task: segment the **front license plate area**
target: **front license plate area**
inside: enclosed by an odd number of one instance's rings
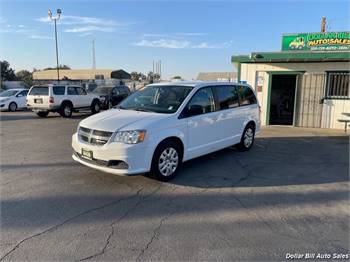
[[[34,99],[34,103],[42,104],[43,103],[43,99],[39,98],[41,99]]]
[[[82,149],[82,156],[88,159],[92,160],[93,158],[93,152],[90,150]]]

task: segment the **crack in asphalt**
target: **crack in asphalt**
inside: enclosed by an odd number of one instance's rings
[[[171,212],[167,215],[163,217],[158,225],[153,231],[152,237],[150,239],[147,243],[145,247],[141,250],[137,258],[136,257],[136,261],[140,261],[143,255],[148,249],[156,238],[158,238],[160,233],[160,230],[166,220],[170,218],[176,211],[172,211],[174,212]],[[170,207],[175,198],[174,198],[169,201],[168,202],[166,206],[169,207]],[[173,193],[176,189],[176,187],[175,186],[171,192]]]
[[[117,201],[112,201],[101,206],[96,207],[82,212],[74,216],[67,219],[62,222],[44,230],[40,232],[25,238],[18,242],[13,248],[0,258],[0,261],[4,261],[3,260],[17,249],[25,242],[32,239],[50,232],[54,231],[65,224],[70,222],[73,220],[90,213],[96,211],[118,204],[123,201],[134,197],[138,195],[143,189],[144,188],[140,188],[136,193],[131,196],[116,200]]]
[[[247,168],[247,165],[243,165],[237,157],[236,156],[235,161],[239,166],[240,167],[245,171],[245,175],[239,179],[234,183],[230,186],[234,187],[241,183],[241,182],[246,181],[249,177],[253,176],[253,172]]]
[[[113,236],[115,232],[115,225],[117,224],[126,217],[133,211],[143,202],[150,197],[159,191],[162,186],[162,184],[160,184],[156,189],[151,192],[151,193],[137,201],[135,205],[134,205],[125,212],[119,219],[115,221],[110,224],[111,230],[107,237],[104,245],[101,251],[89,256],[78,260],[79,261],[83,261],[92,259],[104,254],[104,252],[105,254],[110,243],[110,241]]]
[[[234,194],[232,194],[233,198],[245,209],[249,212],[253,213],[258,219],[260,221],[267,227],[271,230],[270,231],[278,235],[283,236],[296,240],[304,240],[304,239],[280,232],[276,231],[274,227],[273,227],[265,220],[259,215],[255,212],[249,209],[249,207],[248,207]]]

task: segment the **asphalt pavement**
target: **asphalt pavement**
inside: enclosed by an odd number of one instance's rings
[[[265,127],[256,139],[255,144],[249,152],[239,152],[233,147],[187,162],[174,180],[164,183],[143,175],[132,177],[124,177],[103,173],[75,163],[72,159],[71,138],[80,120],[89,115],[82,113],[76,114],[69,120],[54,114],[43,120],[31,112],[0,113],[1,177],[1,226],[0,261],[51,261],[55,260],[74,261],[96,260],[113,261],[188,261],[285,260],[289,254],[319,253],[324,254],[349,254],[349,137],[341,130],[310,129],[275,126]]]

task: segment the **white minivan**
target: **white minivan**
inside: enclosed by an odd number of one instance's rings
[[[76,132],[72,137],[73,159],[89,167],[113,174],[128,175],[150,172],[159,180],[166,181],[174,177],[182,162],[234,145],[243,150],[249,150],[253,144],[255,135],[260,131],[260,112],[255,93],[250,86],[246,84],[213,82],[177,82],[169,83],[151,84],[136,92],[121,102],[116,108],[88,117],[80,122]]]

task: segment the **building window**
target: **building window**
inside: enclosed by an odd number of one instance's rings
[[[350,76],[349,71],[346,72],[344,71],[340,72],[328,72],[327,75],[327,80],[326,97],[331,98],[350,98],[350,87],[349,89],[350,80],[349,82]]]

